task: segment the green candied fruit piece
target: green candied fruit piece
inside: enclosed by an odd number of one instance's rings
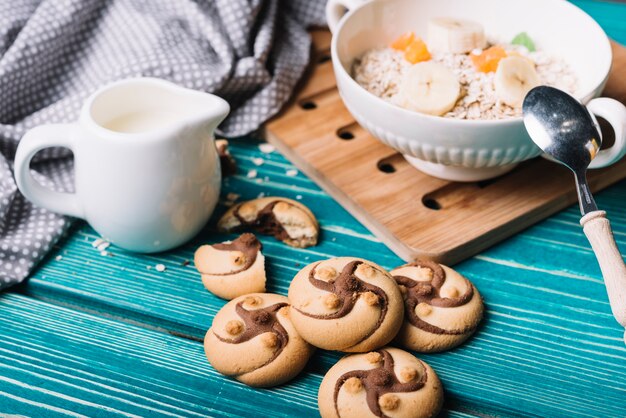
[[[533,52],[536,51],[535,45],[533,41],[530,37],[526,32],[521,32],[515,36],[511,42],[511,44],[516,45],[521,45],[527,48],[529,52]]]

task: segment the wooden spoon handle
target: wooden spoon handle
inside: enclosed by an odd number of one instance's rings
[[[606,212],[598,210],[589,213],[582,217],[580,222],[596,256],[602,272],[612,311],[615,318],[622,326],[626,328],[626,266],[618,249],[612,232],[609,220],[606,217]],[[624,337],[626,343],[626,333]]]

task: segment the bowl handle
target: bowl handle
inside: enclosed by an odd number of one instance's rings
[[[615,143],[610,148],[599,151],[597,155],[592,161],[588,168],[599,168],[608,166],[620,160],[626,153],[626,108],[623,104],[616,100],[609,98],[602,97],[591,100],[587,105],[589,112],[597,116],[604,118],[613,128],[615,135]]]
[[[331,33],[335,33],[336,29],[338,26],[342,17],[349,11],[357,8],[368,0],[328,0],[326,6],[325,10],[327,23]]]

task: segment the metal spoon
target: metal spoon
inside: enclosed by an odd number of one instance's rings
[[[585,107],[573,97],[562,91],[551,87],[540,86],[531,90],[525,98],[523,105],[523,117],[525,126],[532,140],[547,154],[574,172],[582,217],[580,222],[597,258],[603,275],[613,314],[617,321],[626,328],[626,266],[616,245],[606,212],[598,210],[588,185],[586,177],[587,168],[601,147],[601,139],[596,121]],[[626,343],[626,332],[624,338]]]

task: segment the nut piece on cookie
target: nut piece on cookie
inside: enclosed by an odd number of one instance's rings
[[[264,257],[261,251],[262,245],[252,233],[244,233],[234,241],[217,244],[200,246],[195,253],[194,262],[196,267],[200,273],[205,288],[219,297],[226,299],[231,299],[245,294],[257,292],[265,292],[266,275],[264,264]]]
[[[288,295],[289,301],[292,306],[291,313],[292,322],[302,337],[311,344],[324,349],[348,352],[364,352],[376,349],[387,344],[396,336],[403,322],[404,308],[402,296],[393,278],[381,267],[363,259],[348,257],[340,257],[310,264],[297,273],[290,285]]]
[[[293,378],[303,369],[315,349],[302,339],[293,326],[290,319],[290,308],[286,297],[274,294],[257,293],[239,297],[227,303],[215,316],[211,327],[206,334],[204,342],[205,353],[209,362],[218,372],[236,379],[250,386],[259,387],[269,387],[281,384]]]
[[[322,418],[337,418],[347,416],[361,417],[372,416],[392,416],[396,418],[424,418],[436,416],[443,404],[443,392],[441,383],[437,375],[429,365],[405,351],[396,348],[386,347],[374,352],[347,356],[338,361],[325,375],[319,389],[318,396],[319,410]],[[376,362],[370,360],[375,357],[381,360]]]
[[[300,203],[290,199],[279,197],[266,197],[240,203],[230,208],[218,222],[218,229],[223,232],[230,232],[247,229],[251,229],[261,234],[273,236],[291,246],[302,248],[317,245],[319,230],[318,222],[312,212],[305,206]]]
[[[395,340],[406,348],[420,352],[439,352],[458,346],[472,335],[482,319],[484,307],[481,296],[475,286],[468,280],[450,268],[431,261],[416,261],[390,271],[398,285],[406,289],[404,293],[405,302],[405,321]]]

